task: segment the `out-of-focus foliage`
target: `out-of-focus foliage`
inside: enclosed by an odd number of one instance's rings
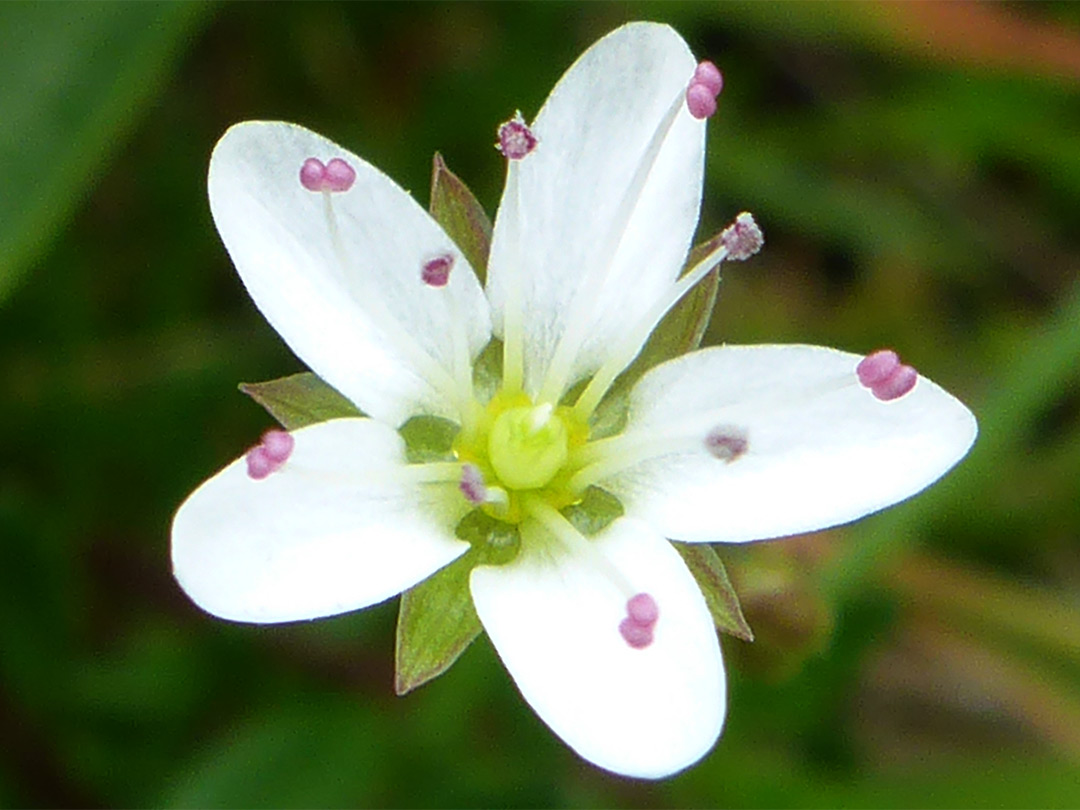
[[[487,4],[320,5],[145,6],[141,4],[0,5],[0,291],[8,291],[0,323],[0,805],[329,806],[363,805],[588,806],[1076,806],[1080,760],[1080,242],[1080,7],[1070,4]],[[504,168],[492,145],[496,125],[518,109],[533,116],[554,81],[586,45],[624,20],[667,20],[726,73],[719,114],[711,121],[702,239],[751,209],[767,234],[763,253],[725,272],[706,343],[799,341],[864,351],[888,344],[975,409],[983,431],[971,457],[934,489],[879,516],[817,535],[720,551],[757,640],[724,639],[731,677],[729,726],[716,750],[696,768],[659,785],[613,778],[578,760],[526,708],[482,636],[446,674],[400,699],[393,692],[395,602],[329,621],[280,627],[233,626],[199,613],[170,578],[167,531],[173,510],[193,487],[252,443],[272,421],[235,386],[304,370],[249,303],[213,228],[204,195],[208,152],[227,125],[249,117],[297,120],[353,148],[427,203],[432,154],[438,150],[493,215]]]

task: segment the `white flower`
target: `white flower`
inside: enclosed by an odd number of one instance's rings
[[[667,308],[719,261],[757,248],[752,218],[741,216],[718,250],[677,282],[699,218],[706,120],[721,82],[715,68],[699,67],[683,40],[667,26],[638,23],[620,28],[589,49],[561,79],[530,128],[517,118],[501,133],[508,175],[494,231],[485,290],[460,250],[413,198],[363,159],[291,123],[246,122],[230,129],[215,148],[209,171],[209,198],[217,228],[253,300],[296,354],[371,418],[335,419],[269,439],[195,490],[175,516],[172,540],[175,575],[195,603],[216,616],[244,622],[281,622],[326,616],[378,603],[425,579],[470,548],[454,534],[460,519],[476,507],[519,526],[521,550],[509,564],[476,566],[469,581],[477,613],[521,693],[548,725],[583,757],[613,772],[656,779],[698,761],[716,742],[725,716],[725,679],[717,637],[707,606],[683,560],[665,538],[702,543],[737,542],[782,536],[844,523],[909,497],[940,477],[966,453],[977,432],[971,412],[934,383],[899,365],[894,354],[860,356],[813,346],[720,347],[697,351],[652,368],[632,390],[626,428],[617,436],[589,441],[587,422],[615,377],[631,362]],[[407,465],[398,427],[414,415],[440,415],[461,424],[455,462]],[[587,539],[559,511],[595,484],[618,498],[626,515]],[[503,387],[490,402],[477,402],[472,366],[493,335],[503,341]],[[570,387],[590,379],[578,399],[559,405]]]

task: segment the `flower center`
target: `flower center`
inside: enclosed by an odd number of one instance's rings
[[[540,406],[512,408],[499,415],[492,426],[488,441],[488,451],[491,464],[498,478],[507,488],[518,490],[541,488],[551,481],[568,460],[569,432],[566,425],[550,404]]]

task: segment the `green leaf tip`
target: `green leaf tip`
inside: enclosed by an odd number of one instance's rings
[[[672,541],[672,544],[680,554],[700,587],[716,626],[721,631],[748,642],[754,640],[754,635],[743,614],[738,597],[731,583],[721,559],[715,550],[707,544],[690,544]]]
[[[311,372],[304,372],[272,380],[258,383],[240,383],[238,388],[258,403],[286,429],[293,430],[335,418],[360,417],[365,416],[352,402]]]
[[[488,257],[492,235],[491,221],[471,190],[458,176],[451,172],[440,154],[436,152],[434,156],[429,210],[432,216],[451,238],[472,266],[481,284],[485,282]]]

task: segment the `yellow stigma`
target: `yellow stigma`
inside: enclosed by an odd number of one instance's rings
[[[566,425],[550,404],[546,405],[518,407],[506,410],[495,419],[488,438],[488,453],[491,464],[499,480],[508,488],[516,490],[536,489],[547,485],[566,463],[568,455],[569,433]]]

